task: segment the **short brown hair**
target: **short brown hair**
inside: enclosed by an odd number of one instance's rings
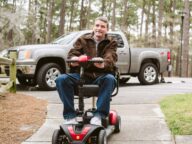
[[[107,17],[101,16],[99,17],[98,17],[95,19],[96,20],[94,21],[99,20],[107,24],[107,28],[109,28],[109,23]]]

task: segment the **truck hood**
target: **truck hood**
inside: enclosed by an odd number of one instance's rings
[[[35,45],[24,45],[18,46],[11,48],[7,49],[10,50],[17,50],[17,51],[21,50],[25,50],[38,49],[43,49],[47,48],[45,49],[54,48],[64,48],[65,46],[64,45],[54,44],[37,44]]]

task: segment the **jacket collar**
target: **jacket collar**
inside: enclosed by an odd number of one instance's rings
[[[94,36],[94,32],[92,32],[92,33],[85,36],[86,39],[91,39],[95,41]],[[102,41],[106,40],[110,40],[108,38],[108,35],[106,34],[104,39]]]

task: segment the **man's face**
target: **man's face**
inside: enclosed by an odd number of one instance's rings
[[[94,28],[93,26],[94,36],[95,40],[100,41],[104,39],[105,38],[105,34],[106,34],[108,30],[107,23],[104,22],[100,20],[96,20],[95,23]]]

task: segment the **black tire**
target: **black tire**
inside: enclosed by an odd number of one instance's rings
[[[57,130],[55,130],[52,136],[52,144],[59,144],[59,140],[60,132],[58,128]]]
[[[138,76],[138,78],[141,84],[146,85],[151,85],[157,83],[158,83],[159,79],[158,81],[158,74],[159,76],[158,70],[156,65],[152,63],[144,63],[141,67],[140,72]]]
[[[27,78],[22,76],[18,76],[17,78],[19,83],[22,85],[27,86],[35,86],[36,85],[35,80],[31,78]]]
[[[64,132],[62,132],[64,131],[60,129],[56,129],[53,133],[52,138],[52,144],[70,144],[71,143],[68,139]]]
[[[114,133],[119,133],[121,130],[121,117],[119,115],[117,118],[117,123],[116,121]]]
[[[58,76],[63,72],[61,67],[58,64],[54,63],[47,63],[49,64],[44,64],[39,70],[37,74],[37,84],[39,85],[40,89],[47,90],[54,90],[56,89],[56,85],[55,81]]]
[[[119,83],[122,84],[122,85],[127,83],[130,79],[130,77],[124,77],[119,79]]]
[[[105,130],[100,130],[99,134],[98,135],[98,144],[107,144],[107,136]]]

